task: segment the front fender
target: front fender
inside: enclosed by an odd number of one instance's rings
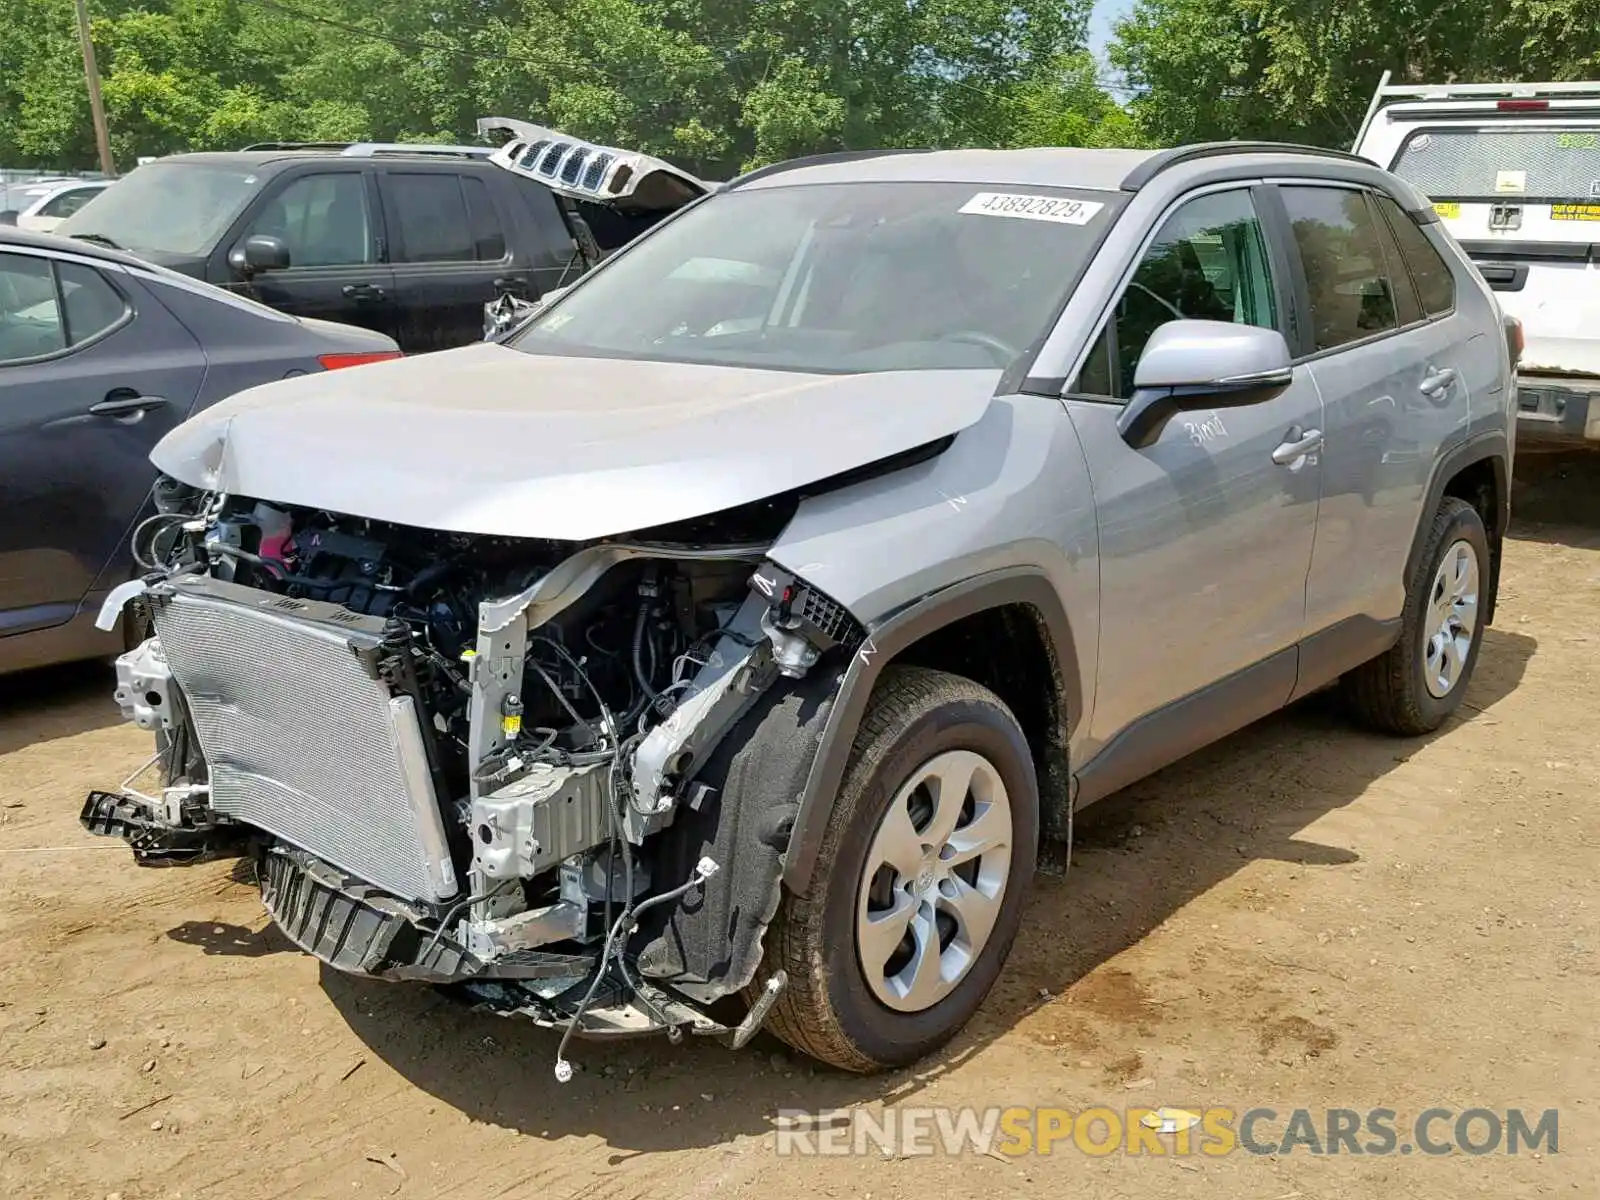
[[[908,647],[940,628],[983,611],[1007,605],[1025,605],[1037,612],[1050,641],[1068,725],[1067,742],[1083,710],[1075,642],[1059,594],[1042,567],[1012,567],[969,578],[933,593],[868,627],[867,636],[845,670],[799,799],[784,861],[784,883],[794,894],[807,895],[813,881],[819,851],[857,732],[880,672]]]

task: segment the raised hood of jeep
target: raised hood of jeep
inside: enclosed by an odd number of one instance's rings
[[[150,458],[160,469],[191,486],[425,528],[491,535],[569,540],[605,537],[728,510],[871,464],[955,433],[979,420],[992,399],[1000,371],[963,369],[827,375],[688,364],[535,355],[487,343],[465,348],[290,379],[247,390],[198,414],[160,440]]]

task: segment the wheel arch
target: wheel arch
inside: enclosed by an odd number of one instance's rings
[[[1425,546],[1431,517],[1444,497],[1452,496],[1465,500],[1478,510],[1488,536],[1490,554],[1488,592],[1484,613],[1484,624],[1492,624],[1497,596],[1503,540],[1510,520],[1510,446],[1504,431],[1494,430],[1465,440],[1441,454],[1430,477],[1402,578],[1413,578]]]
[[[793,893],[808,895],[815,876],[818,854],[860,723],[882,671],[891,664],[910,664],[952,671],[991,688],[1012,710],[1028,738],[1039,776],[1044,836],[1060,836],[1070,813],[1070,782],[1067,754],[1072,729],[1082,710],[1082,684],[1077,675],[1075,645],[1061,597],[1042,569],[1014,567],[973,577],[934,592],[869,628],[866,638],[849,661],[798,802],[784,865],[784,883]],[[973,654],[978,638],[999,636],[1009,655]]]

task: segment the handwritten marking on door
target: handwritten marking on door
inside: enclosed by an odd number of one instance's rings
[[[1193,445],[1198,447],[1217,439],[1228,437],[1228,432],[1219,414],[1213,410],[1205,420],[1182,421]]]

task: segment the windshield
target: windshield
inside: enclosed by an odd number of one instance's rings
[[[1432,199],[1460,200],[1591,201],[1600,198],[1600,128],[1558,129],[1455,128],[1420,131],[1408,136],[1391,170]]]
[[[195,256],[207,253],[253,195],[259,178],[247,169],[170,161],[145,164],[97,195],[55,229],[59,235],[97,237],[134,252]]]
[[[862,372],[946,368],[992,368],[1006,365],[1047,330],[1062,300],[1114,215],[1115,195],[1101,192],[941,183],[854,183],[737,190],[712,197],[659,227],[580,283],[508,343],[528,352],[708,363],[813,372]]]

